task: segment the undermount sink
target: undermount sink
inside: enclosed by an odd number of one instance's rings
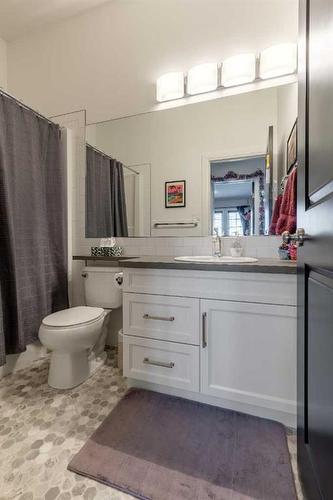
[[[174,260],[179,261],[205,263],[229,264],[250,263],[258,262],[258,258],[248,257],[240,257],[224,256],[220,257],[214,256],[208,255],[210,256],[185,256],[175,257]]]

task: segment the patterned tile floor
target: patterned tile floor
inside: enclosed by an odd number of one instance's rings
[[[133,498],[111,488],[69,472],[66,468],[71,458],[82,446],[88,438],[104,419],[126,391],[126,384],[115,365],[114,351],[110,351],[106,364],[81,386],[67,391],[54,390],[47,385],[48,359],[39,360],[30,367],[3,378],[0,382],[0,500],[69,500],[73,499],[94,500],[127,500]],[[294,468],[295,466],[296,450],[294,434],[288,432],[288,442]]]

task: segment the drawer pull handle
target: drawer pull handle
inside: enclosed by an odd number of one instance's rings
[[[163,321],[167,321],[171,322],[175,320],[175,317],[172,316],[168,317],[156,316],[152,316],[148,314],[144,314],[143,317],[144,319],[157,320]]]
[[[175,363],[173,362],[163,362],[151,360],[147,357],[143,359],[143,363],[146,364],[163,367],[172,369],[175,365]]]
[[[207,347],[207,313],[205,312],[203,313],[202,314],[202,347],[205,348]]]

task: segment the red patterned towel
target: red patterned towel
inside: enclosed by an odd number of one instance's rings
[[[276,226],[279,218],[281,205],[283,197],[282,193],[276,199],[274,207],[271,221],[269,229],[269,234],[271,235],[275,235],[276,233]]]
[[[286,231],[293,233],[296,231],[296,216],[297,194],[297,168],[295,167],[289,175],[285,188],[283,195],[278,221],[277,221],[275,234],[279,235]]]

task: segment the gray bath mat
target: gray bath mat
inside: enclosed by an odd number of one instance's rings
[[[142,499],[165,500],[295,500],[296,496],[284,428],[275,422],[174,397],[139,389],[134,389],[128,392],[70,463],[68,468],[72,471],[91,478]]]

